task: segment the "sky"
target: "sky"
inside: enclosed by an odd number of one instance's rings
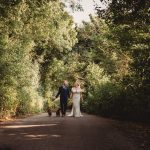
[[[89,14],[95,15],[96,13],[95,9],[93,8],[95,8],[93,0],[80,0],[80,2],[84,10],[85,11],[74,11],[74,13],[71,9],[71,8],[68,7],[66,10],[70,13],[69,14],[73,16],[75,23],[79,24],[78,25],[82,24],[82,20],[83,21],[89,22],[90,21],[89,16]],[[101,0],[94,0],[98,5],[99,6],[103,7],[101,8],[106,8],[106,6],[99,1]]]

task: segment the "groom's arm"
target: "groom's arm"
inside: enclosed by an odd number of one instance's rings
[[[57,99],[60,94],[61,92],[61,87],[60,86],[57,94],[56,97]]]

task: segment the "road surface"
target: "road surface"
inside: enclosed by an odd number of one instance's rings
[[[84,117],[79,118],[67,117],[56,117],[53,115],[52,117],[48,117],[46,113],[34,116],[23,119],[19,119],[15,121],[0,124],[0,150],[140,150],[137,146],[132,140],[127,138],[123,133],[123,132],[113,126],[116,122],[116,121],[109,119],[104,118],[91,115],[84,114]]]

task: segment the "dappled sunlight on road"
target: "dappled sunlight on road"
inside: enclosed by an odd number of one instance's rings
[[[61,137],[61,135],[51,135],[51,137],[57,138]]]
[[[60,135],[55,134],[51,135],[47,134],[39,135],[35,135],[29,134],[31,135],[24,135],[24,137],[35,138],[40,138],[47,137],[51,137],[58,138],[62,136]]]
[[[59,124],[41,124],[39,125],[12,125],[2,127],[4,128],[18,128],[16,129],[21,128],[26,128],[39,127],[44,127],[55,126]]]

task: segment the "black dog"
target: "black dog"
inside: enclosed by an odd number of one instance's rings
[[[61,109],[59,108],[56,112],[56,116],[59,117],[60,117],[60,113]]]
[[[51,114],[52,116],[52,112],[50,108],[50,107],[47,108],[47,112],[50,118]]]

